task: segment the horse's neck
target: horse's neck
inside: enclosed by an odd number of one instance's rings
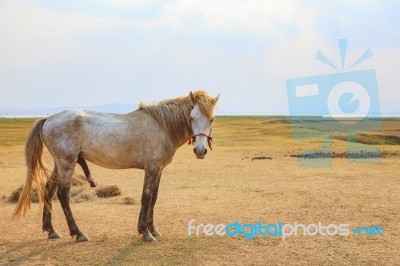
[[[172,142],[177,148],[181,146],[188,141],[192,134],[192,130],[190,120],[190,115],[191,109],[185,102],[180,105],[176,105],[174,109],[169,106],[154,106],[146,107],[149,109],[145,109],[159,124],[166,132],[169,136]]]
[[[192,135],[192,130],[190,122],[190,109],[186,107],[181,108],[183,109],[178,108],[178,111],[180,111],[179,116],[175,116],[175,123],[176,127],[167,127],[168,132],[170,135],[172,140],[177,147],[177,148],[188,142],[188,141]],[[175,130],[178,128],[180,130]]]

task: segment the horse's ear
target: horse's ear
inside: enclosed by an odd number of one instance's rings
[[[193,94],[191,90],[189,96],[191,104],[194,106],[196,103],[196,98],[194,94]]]
[[[220,96],[220,92],[216,98],[215,96],[215,101],[218,102]]]

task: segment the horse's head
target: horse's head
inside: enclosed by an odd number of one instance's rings
[[[192,134],[190,142],[194,143],[194,147],[193,151],[198,159],[204,159],[207,152],[207,145],[212,150],[211,143],[212,139],[211,134],[212,130],[212,126],[214,119],[214,109],[219,97],[219,95],[215,98],[211,97],[207,94],[196,92],[194,93],[190,92],[190,101],[193,107],[194,106],[190,114],[191,125],[193,134]]]

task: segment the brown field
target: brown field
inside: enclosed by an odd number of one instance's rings
[[[164,172],[155,211],[155,223],[163,236],[153,243],[144,243],[135,229],[139,212],[143,174],[142,170],[108,170],[89,164],[95,181],[101,186],[117,185],[123,194],[112,198],[97,198],[94,190],[87,183],[83,188],[88,196],[71,204],[78,226],[92,241],[78,244],[70,237],[66,221],[59,203],[55,201],[53,213],[53,225],[64,238],[49,241],[41,230],[41,208],[39,204],[33,203],[27,217],[18,221],[10,221],[16,203],[8,203],[8,197],[25,181],[24,150],[24,141],[34,119],[0,119],[0,264],[7,265],[254,265],[400,265],[400,154],[399,149],[400,119],[385,119],[383,131],[362,137],[379,145],[374,146],[386,154],[379,164],[350,163],[344,158],[333,158],[333,167],[325,169],[299,168],[297,158],[289,156],[321,146],[318,140],[298,141],[291,138],[290,124],[286,118],[262,117],[217,117],[213,132],[213,151],[209,152],[205,160],[197,160],[193,154],[192,147],[185,145],[179,149],[173,161]],[[188,236],[188,221],[196,218],[196,223],[227,224],[237,221],[241,223],[290,223],[317,224],[321,221],[322,225],[347,223],[352,228],[363,225],[384,227],[383,236],[357,236],[352,233],[348,236],[289,236],[284,242],[280,237],[258,236],[247,242],[244,237],[214,236]],[[333,141],[334,152],[345,152],[346,142],[339,138]],[[82,174],[82,170],[76,167],[76,174]],[[46,153],[46,159],[51,166],[50,157]]]

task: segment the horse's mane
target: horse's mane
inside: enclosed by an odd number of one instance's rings
[[[195,98],[195,103],[192,103],[189,96],[177,97],[178,98],[164,100],[156,104],[148,105],[140,102],[139,109],[145,111],[149,114],[167,131],[174,142],[178,143],[187,137],[188,133],[190,136],[192,133],[190,117],[190,113],[196,103],[197,103],[202,113],[211,119],[213,115],[214,108],[216,104],[217,100],[204,91],[195,91],[193,94]]]

